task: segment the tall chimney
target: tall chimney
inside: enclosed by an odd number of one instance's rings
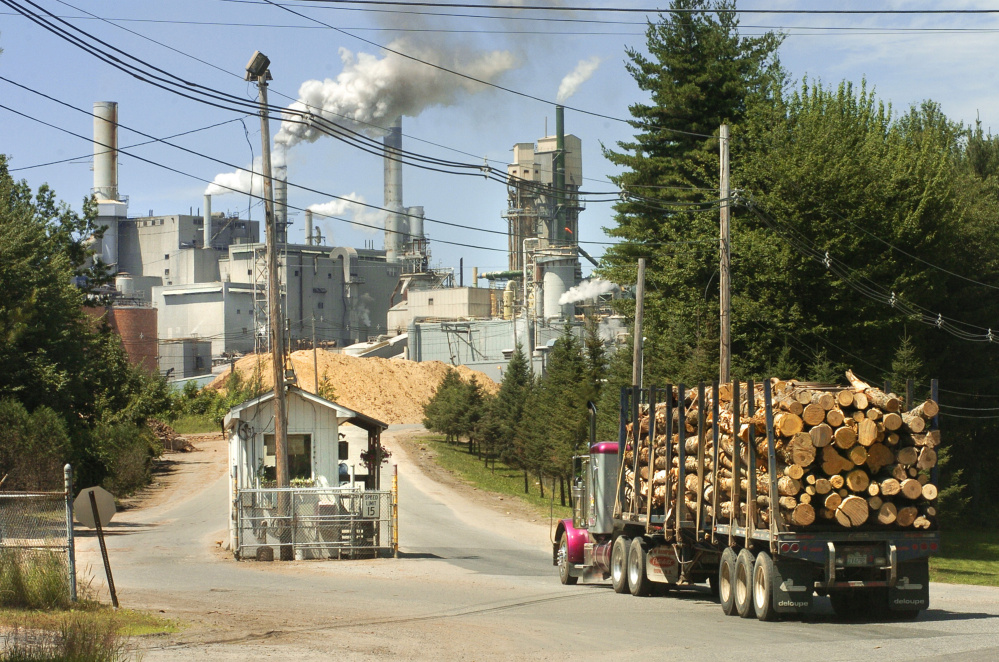
[[[211,195],[205,193],[204,198],[204,217],[203,240],[203,248],[211,248],[212,244],[212,228],[211,221],[212,217],[211,200]]]
[[[401,116],[395,119],[388,128],[389,132],[385,137],[383,142],[385,153],[383,158],[384,166],[384,208],[389,210],[385,223],[385,249],[387,262],[398,262],[403,245],[405,228],[403,224],[402,189],[402,170],[401,155],[402,151],[401,128]]]
[[[277,239],[278,243],[287,243],[287,166],[282,165],[274,167],[273,175],[274,181],[274,203]]]
[[[93,192],[98,200],[109,201],[118,201],[117,154],[117,125],[118,106],[117,102],[95,102],[93,107],[94,123],[93,143],[94,155],[93,171],[94,175],[94,185]]]
[[[313,232],[313,212],[308,209],[304,211],[305,225],[306,245],[313,245],[314,241]]]
[[[555,225],[552,240],[559,243],[565,238],[566,205],[565,186],[565,157],[564,108],[560,105],[556,105],[556,151],[554,159],[554,171],[553,184],[556,209]]]

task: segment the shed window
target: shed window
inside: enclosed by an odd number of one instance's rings
[[[312,457],[311,435],[289,434],[287,438],[289,475],[290,479],[304,479],[308,480],[312,478]],[[276,480],[276,466],[275,443],[274,435],[265,435],[265,445],[264,480]]]

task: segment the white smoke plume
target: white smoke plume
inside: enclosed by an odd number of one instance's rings
[[[317,220],[321,221],[325,217],[348,217],[351,221],[351,225],[362,232],[373,233],[383,230],[386,215],[384,211],[364,206],[367,200],[362,196],[353,192],[340,199],[335,199],[325,203],[311,205],[307,208],[312,211]]]
[[[485,90],[486,86],[451,74],[390,52],[382,58],[366,53],[355,53],[342,47],[339,52],[344,68],[335,79],[309,80],[300,85],[299,100],[288,106],[291,110],[310,112],[332,123],[373,135],[382,133],[376,127],[385,126],[398,115],[415,116],[428,107],[456,104],[462,94],[472,94]],[[508,50],[474,53],[462,48],[447,48],[426,44],[420,45],[398,39],[388,47],[490,83],[515,66],[517,60]],[[275,137],[275,144],[289,147],[303,141],[314,142],[325,134],[305,124],[298,124],[286,121],[297,117],[286,114],[280,130]]]
[[[619,287],[615,283],[598,278],[581,282],[580,284],[571,288],[562,295],[558,302],[559,306],[595,298],[601,295],[612,291]]]
[[[578,88],[590,78],[602,62],[601,58],[596,55],[588,59],[580,60],[575,69],[563,78],[559,86],[557,94],[557,102],[563,103],[577,92]]]
[[[262,156],[254,157],[253,163],[245,169],[241,168],[233,172],[221,173],[215,176],[212,183],[208,185],[204,193],[213,196],[238,193],[263,196],[263,177],[258,173],[263,173]],[[286,149],[275,149],[272,153],[272,169],[286,165]]]

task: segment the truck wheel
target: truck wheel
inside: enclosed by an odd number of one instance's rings
[[[776,575],[774,563],[769,554],[761,551],[757,556],[753,571],[753,605],[759,620],[764,621],[772,621],[778,619],[773,600],[775,576]]]
[[[630,539],[624,536],[620,536],[614,542],[612,547],[610,564],[611,566],[611,580],[614,591],[622,594],[628,592],[629,588],[627,572],[627,561]]]
[[[578,577],[570,574],[570,565],[568,557],[568,546],[567,533],[563,531],[560,540],[557,559],[558,563],[559,576],[560,580],[563,585],[575,585],[578,581]]]
[[[738,554],[735,567],[734,598],[736,610],[739,616],[743,618],[751,618],[755,614],[752,594],[753,592],[752,581],[755,558],[749,550],[744,548]]]
[[[648,579],[646,571],[646,559],[647,551],[645,541],[640,537],[636,537],[631,541],[628,559],[628,580],[631,594],[635,596],[648,596],[651,592],[652,586],[652,582]]]
[[[732,548],[726,548],[722,554],[718,572],[718,593],[719,599],[723,612],[727,615],[733,615],[736,613],[734,597],[735,567],[737,559],[736,554]]]

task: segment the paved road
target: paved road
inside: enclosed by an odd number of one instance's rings
[[[401,558],[356,561],[279,563],[235,562],[217,550],[216,541],[222,539],[227,515],[223,448],[189,455],[178,469],[177,482],[184,495],[152,507],[128,512],[112,524],[109,545],[122,604],[155,610],[190,623],[180,634],[143,639],[144,660],[254,660],[258,659],[337,660],[413,659],[424,660],[513,660],[600,659],[711,660],[724,658],[747,660],[804,659],[841,660],[999,660],[999,589],[933,585],[931,609],[913,623],[845,624],[833,621],[829,608],[812,620],[769,623],[726,617],[705,591],[691,591],[664,598],[640,598],[614,594],[605,583],[562,587],[551,565],[547,523],[524,522],[483,507],[417,472],[397,447],[394,458],[400,461]],[[101,567],[91,538],[80,542],[95,577]]]

